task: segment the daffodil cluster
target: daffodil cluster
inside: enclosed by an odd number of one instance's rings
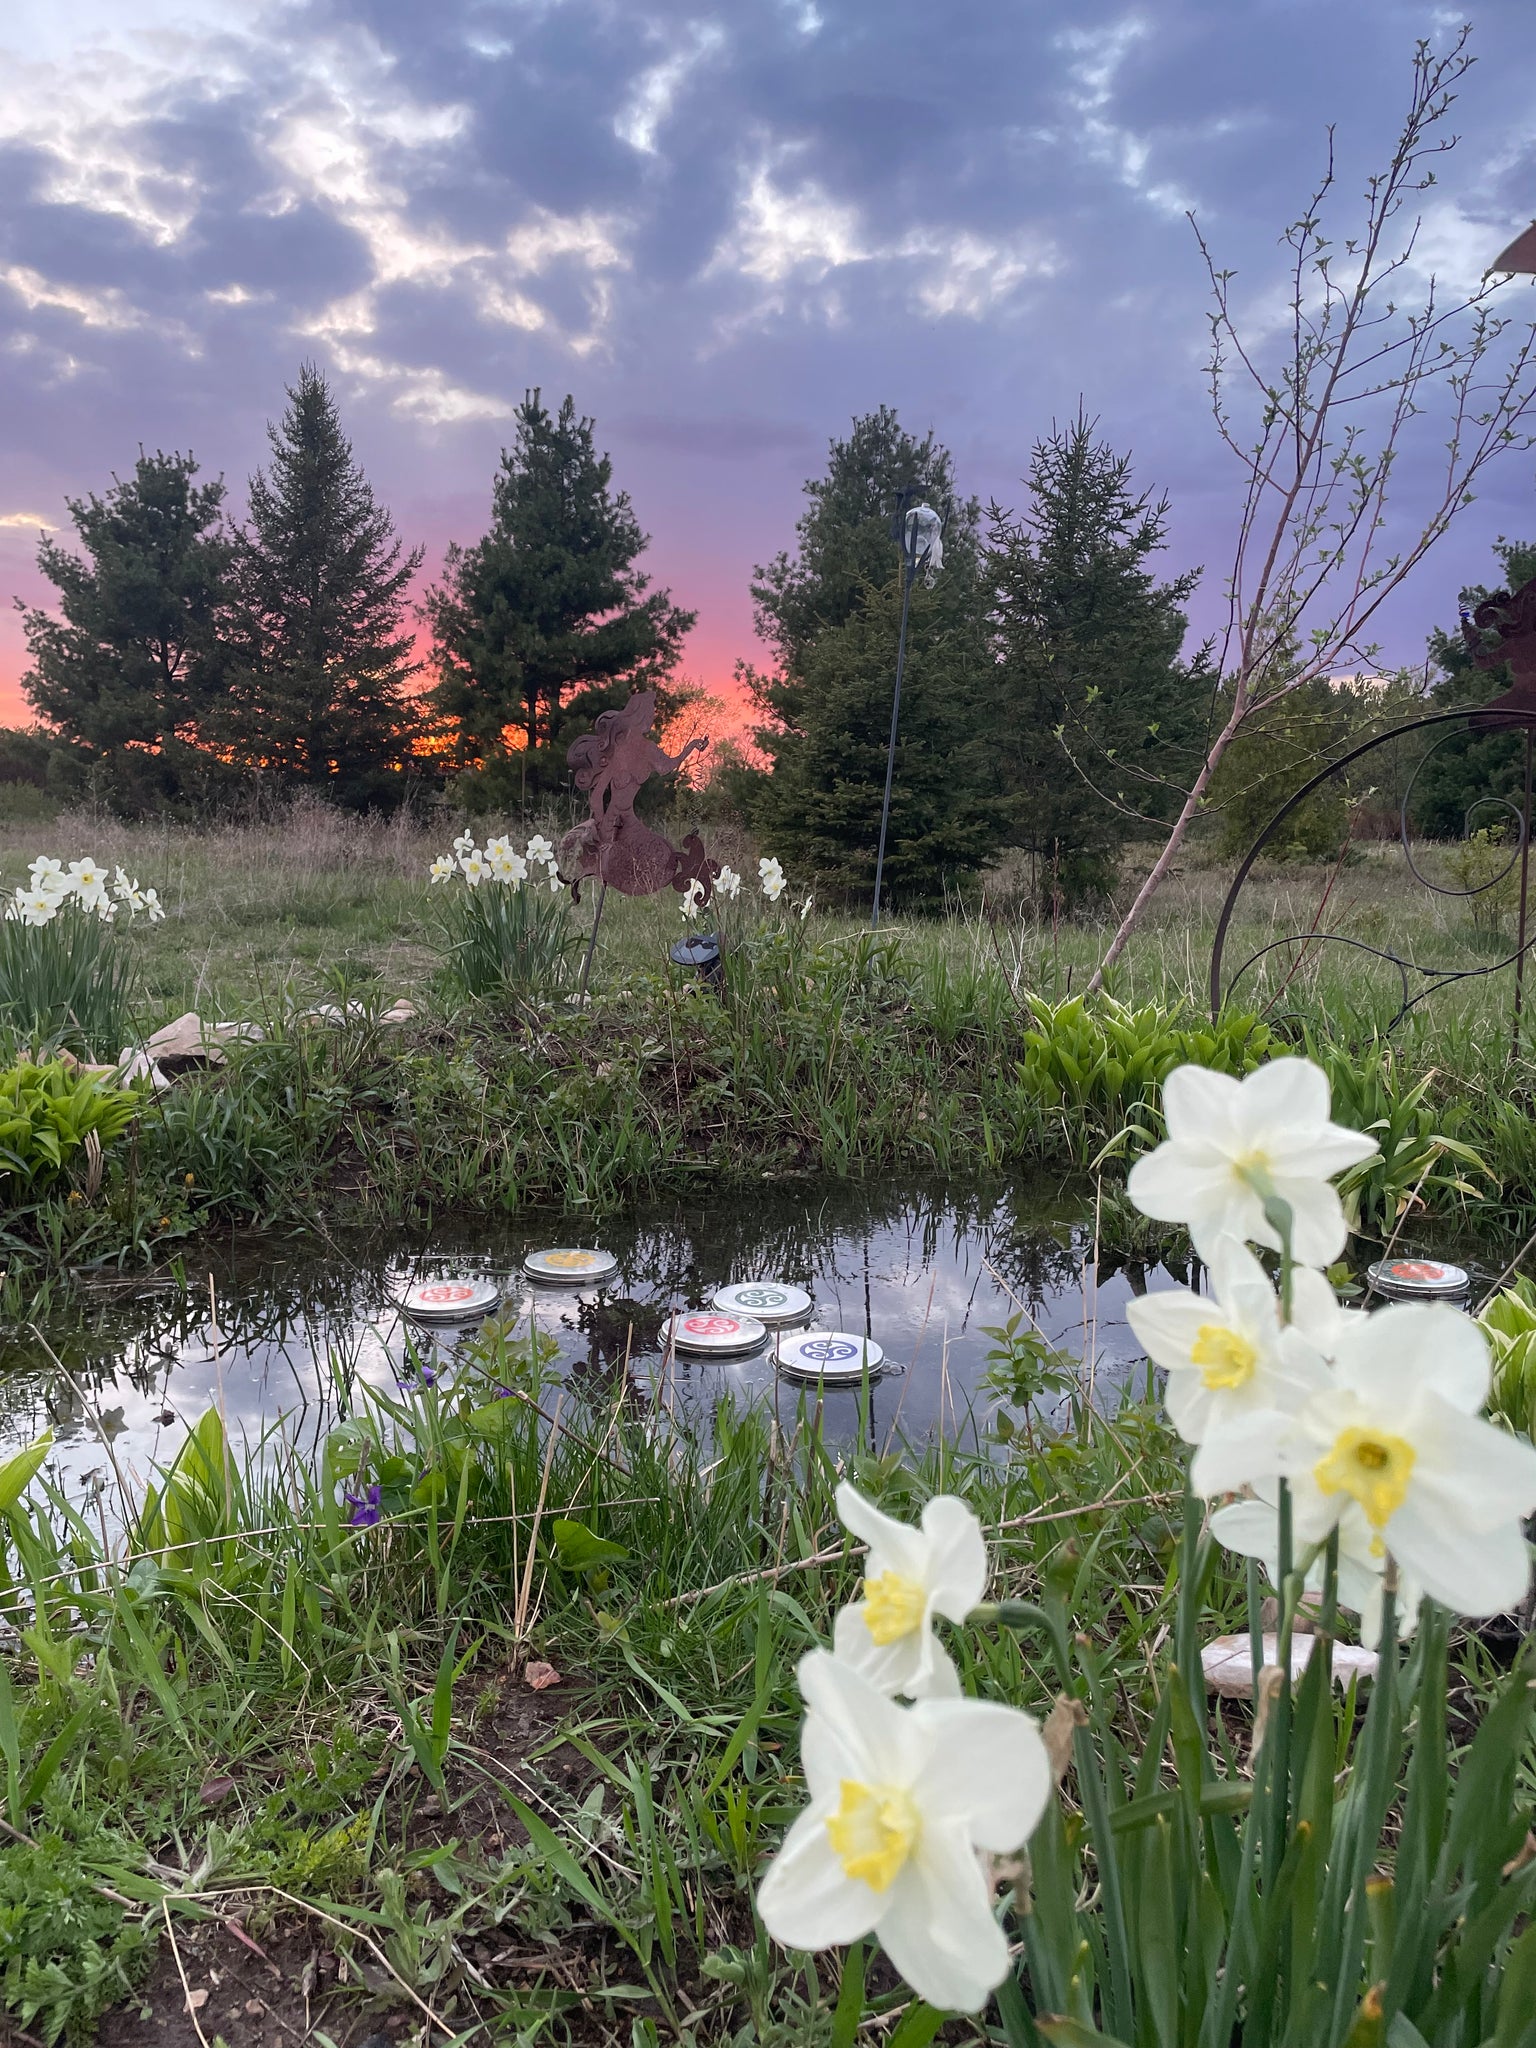
[[[129,921],[142,912],[153,925],[166,915],[154,888],[144,889],[118,865],[109,884],[106,868],[89,857],[67,864],[48,856],[38,856],[31,864],[28,885],[16,889],[5,913],[9,919],[39,928],[50,924],[62,912],[71,907],[111,924],[123,913]]]
[[[1139,1298],[1126,1313],[1153,1362],[1166,1369],[1169,1416],[1194,1451],[1190,1482],[1201,1496],[1244,1495],[1211,1518],[1219,1539],[1277,1570],[1279,1488],[1289,1487],[1295,1545],[1306,1551],[1339,1532],[1340,1600],[1359,1609],[1368,1642],[1378,1634],[1384,1572],[1393,1561],[1404,1620],[1410,1627],[1423,1594],[1466,1616],[1487,1616],[1518,1604],[1530,1583],[1530,1558],[1521,1522],[1536,1506],[1536,1449],[1483,1419],[1492,1374],[1486,1338],[1469,1314],[1443,1303],[1391,1303],[1369,1314],[1341,1309],[1323,1269],[1344,1250],[1348,1227],[1333,1177],[1377,1150],[1370,1138],[1331,1123],[1328,1078],[1309,1061],[1283,1058],[1240,1080],[1189,1065],[1170,1074],[1163,1090],[1168,1139],[1131,1169],[1127,1192],[1143,1214],[1186,1225],[1211,1277],[1209,1297],[1178,1288]],[[1289,1255],[1289,1314],[1250,1242]]]
[[[489,837],[483,850],[478,847],[473,834],[467,831],[455,838],[452,853],[438,856],[430,865],[429,878],[433,886],[458,878],[474,889],[485,883],[494,883],[515,890],[530,882],[530,886],[546,885],[553,895],[563,888],[554,847],[546,836],[535,833],[519,853],[505,836]]]
[[[797,1677],[807,1709],[800,1742],[808,1799],[759,1886],[758,1909],[772,1937],[792,1947],[812,1951],[876,1934],[897,1970],[931,2006],[977,2011],[1009,1971],[1008,1945],[995,1916],[986,1854],[1015,1851],[1033,1833],[1054,1784],[1044,1743],[1033,1719],[1013,1707],[964,1697],[953,1662],[934,1630],[937,1617],[960,1623],[982,1599],[990,1569],[980,1525],[963,1500],[943,1495],[927,1503],[918,1529],[895,1521],[844,1483],[836,1503],[844,1526],[869,1546],[861,1597],[837,1615],[832,1650],[814,1649],[802,1659]]]

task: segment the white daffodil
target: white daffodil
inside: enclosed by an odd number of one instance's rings
[[[143,891],[143,907],[147,913],[149,922],[154,924],[164,920],[166,914],[154,887]]]
[[[983,1598],[988,1574],[987,1554],[979,1522],[970,1508],[956,1496],[938,1496],[926,1503],[918,1529],[891,1519],[844,1481],[837,1490],[836,1507],[845,1528],[869,1546],[862,1600],[841,1609],[834,1627],[834,1651],[882,1692],[915,1698],[958,1696],[961,1687],[953,1665],[933,1629],[935,1615],[960,1623]]]
[[[894,1966],[921,1997],[939,2009],[977,2011],[1011,1968],[1007,1942],[992,1913],[990,1886],[977,1850],[1003,1853],[1020,1847],[1033,1832],[1052,1790],[1050,1764],[1036,1724],[1017,1708],[970,1699],[926,1700],[904,1709],[880,1694],[859,1673],[825,1650],[802,1658],[798,1676],[807,1709],[800,1750],[810,1799],[758,1887],[758,1909],[769,1934],[791,1949],[818,1950],[876,1934]]]
[[[39,856],[32,862],[29,873],[33,891],[42,890],[58,897],[68,894],[72,885],[60,860],[45,856]]]
[[[108,900],[106,872],[95,862],[87,858],[69,864],[68,875],[70,888],[85,909],[98,909],[101,903]]]
[[[813,907],[813,899],[810,895],[806,897],[799,910],[799,918],[802,923],[807,919]]]
[[[42,887],[35,886],[29,889],[17,889],[9,916],[34,927],[46,926],[57,915],[62,903],[58,894]]]
[[[776,903],[784,891],[786,883],[781,864],[774,858],[764,857],[759,860],[759,880],[763,895],[771,902]]]
[[[487,860],[493,862],[500,856],[510,852],[510,842],[503,834],[487,838],[484,851]]]
[[[528,868],[526,860],[503,843],[501,850],[493,855],[488,852],[489,863],[497,881],[515,889],[527,879]]]
[[[1356,1502],[1348,1502],[1339,1518],[1338,1604],[1360,1615],[1362,1640],[1370,1649],[1378,1646],[1381,1630],[1385,1550]],[[1236,1501],[1215,1511],[1210,1518],[1211,1533],[1227,1548],[1262,1561],[1270,1585],[1279,1591],[1279,1528],[1278,1481],[1256,1483],[1252,1498]],[[1397,1628],[1400,1638],[1410,1635],[1415,1627],[1422,1593],[1411,1574],[1400,1567]],[[1323,1587],[1324,1560],[1320,1552],[1309,1568],[1304,1581],[1307,1591],[1318,1595]]]
[[[702,882],[696,877],[690,880],[682,896],[681,913],[685,920],[692,920],[697,916],[703,901],[704,890]]]
[[[136,892],[136,886],[129,878],[125,870],[121,865],[116,865],[112,887],[112,893],[120,899],[126,901]]]
[[[543,834],[535,834],[529,839],[526,849],[526,858],[529,863],[550,866],[555,866],[555,853],[552,843]]]
[[[453,847],[455,854],[462,855],[473,850],[475,845],[474,836],[471,831],[466,830],[456,837],[453,842]]]
[[[1232,1483],[1226,1476],[1236,1458],[1245,1479],[1275,1473],[1279,1450],[1274,1411],[1293,1412],[1328,1377],[1323,1359],[1298,1327],[1283,1325],[1274,1285],[1257,1259],[1237,1238],[1218,1237],[1209,1260],[1214,1299],[1180,1287],[1135,1298],[1126,1307],[1127,1322],[1154,1362],[1169,1372],[1165,1404],[1182,1438],[1199,1447],[1191,1467],[1191,1484],[1198,1494],[1230,1490]]]
[[[95,912],[101,922],[110,924],[115,921],[119,905],[104,893],[95,900]]]
[[[429,875],[431,884],[435,885],[446,882],[457,873],[457,862],[447,855],[437,856],[431,864]]]
[[[552,864],[549,869],[548,880],[548,886],[551,894],[559,894],[564,885],[559,870]]]
[[[1296,1542],[1319,1543],[1353,1505],[1369,1527],[1372,1544],[1391,1554],[1422,1591],[1461,1614],[1480,1617],[1516,1606],[1530,1585],[1530,1558],[1521,1521],[1536,1508],[1536,1446],[1503,1432],[1481,1417],[1491,1381],[1487,1341],[1471,1317],[1445,1304],[1393,1304],[1355,1320],[1336,1343],[1332,1375],[1282,1431],[1279,1468],[1292,1490]]]
[[[480,853],[472,848],[460,856],[460,866],[467,883],[472,887],[477,887],[490,876],[491,869]]]
[[[733,901],[739,894],[742,884],[742,877],[727,865],[722,865],[715,880],[715,893]]]
[[[1224,1234],[1279,1249],[1279,1238],[1263,1215],[1264,1200],[1273,1194],[1289,1204],[1293,1221],[1292,1255],[1304,1265],[1327,1266],[1341,1254],[1348,1234],[1343,1209],[1330,1177],[1377,1152],[1373,1139],[1329,1121],[1330,1094],[1327,1076],[1310,1060],[1279,1058],[1240,1080],[1189,1064],[1174,1070],[1164,1083],[1163,1100],[1168,1139],[1133,1166],[1126,1187],[1134,1205],[1156,1220],[1186,1224],[1200,1258],[1209,1261],[1217,1238]]]

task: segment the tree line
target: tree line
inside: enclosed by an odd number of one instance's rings
[[[448,548],[440,577],[412,602],[422,550],[407,551],[355,459],[324,377],[306,364],[269,432],[269,461],[250,481],[246,520],[231,520],[222,479],[203,483],[191,454],[146,454],[104,493],[69,501],[74,547],[43,538],[38,563],[58,595],[54,609],[22,607],[31,663],[23,685],[46,736],[9,735],[0,746],[0,774],[91,785],[129,812],[225,801],[242,788],[311,789],[360,810],[446,787],[469,809],[525,807],[566,790],[566,748],[634,687],[653,687],[673,713],[689,696],[677,670],[693,617],[643,572],[647,536],[570,396],[553,412],[530,390],[493,481],[487,532]],[[1011,848],[1022,849],[1037,908],[1073,909],[1110,888],[1126,840],[1166,828],[1228,707],[1211,647],[1188,648],[1187,606],[1198,571],[1158,578],[1170,510],[1082,411],[1035,444],[1021,512],[960,495],[949,451],[881,406],[830,443],[825,471],[808,481],[794,544],[752,575],[755,621],[771,660],[739,665],[765,767],[728,748],[714,792],[824,889],[858,895],[872,885],[903,585],[892,508],[922,498],[947,512],[943,573],[913,589],[886,872],[896,902],[922,904]],[[1268,677],[1249,678],[1257,706],[1213,784],[1209,805],[1233,851],[1313,768],[1400,702],[1293,684],[1292,655],[1278,638]],[[1337,820],[1320,804],[1296,817],[1292,851],[1306,856],[1337,840]],[[1458,658],[1459,641],[1441,634],[1434,650],[1450,693],[1498,687]],[[1423,792],[1441,811],[1455,800],[1451,756]]]

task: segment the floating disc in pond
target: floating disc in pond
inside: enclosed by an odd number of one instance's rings
[[[478,1320],[492,1313],[502,1299],[499,1285],[487,1276],[460,1276],[416,1281],[407,1289],[400,1302],[403,1311],[411,1320],[433,1324],[462,1324]]]
[[[556,1248],[528,1253],[523,1264],[530,1276],[546,1284],[581,1285],[608,1279],[617,1271],[619,1262],[616,1256],[607,1251],[576,1248]]]
[[[796,1378],[829,1382],[859,1382],[866,1367],[873,1374],[883,1363],[883,1348],[872,1339],[850,1333],[814,1331],[782,1340],[778,1348],[778,1365],[784,1373]]]
[[[1399,1257],[1376,1262],[1367,1270],[1367,1282],[1373,1292],[1389,1300],[1454,1300],[1465,1296],[1471,1288],[1468,1273],[1459,1266],[1436,1260]]]
[[[746,1314],[771,1327],[796,1323],[804,1320],[813,1307],[812,1296],[804,1290],[778,1281],[755,1281],[724,1286],[713,1295],[713,1307],[725,1314]]]
[[[679,1313],[670,1320],[669,1335],[672,1348],[680,1353],[721,1358],[746,1355],[760,1348],[768,1335],[764,1323],[751,1316],[731,1314],[712,1309]]]

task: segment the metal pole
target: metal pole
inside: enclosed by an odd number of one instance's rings
[[[909,562],[903,546],[904,588],[888,749],[888,757],[878,847],[871,929],[877,929],[879,921],[883,868],[892,791],[901,691],[904,667],[910,597],[916,569],[915,554]]]
[[[584,959],[579,988],[579,1002],[585,1004],[589,975],[608,886],[605,878],[602,883],[594,914],[594,921]]]
[[[1527,725],[1525,736],[1520,876],[1512,1053],[1517,1056],[1520,1048],[1527,925],[1529,860],[1532,817],[1533,771],[1533,732]]]

